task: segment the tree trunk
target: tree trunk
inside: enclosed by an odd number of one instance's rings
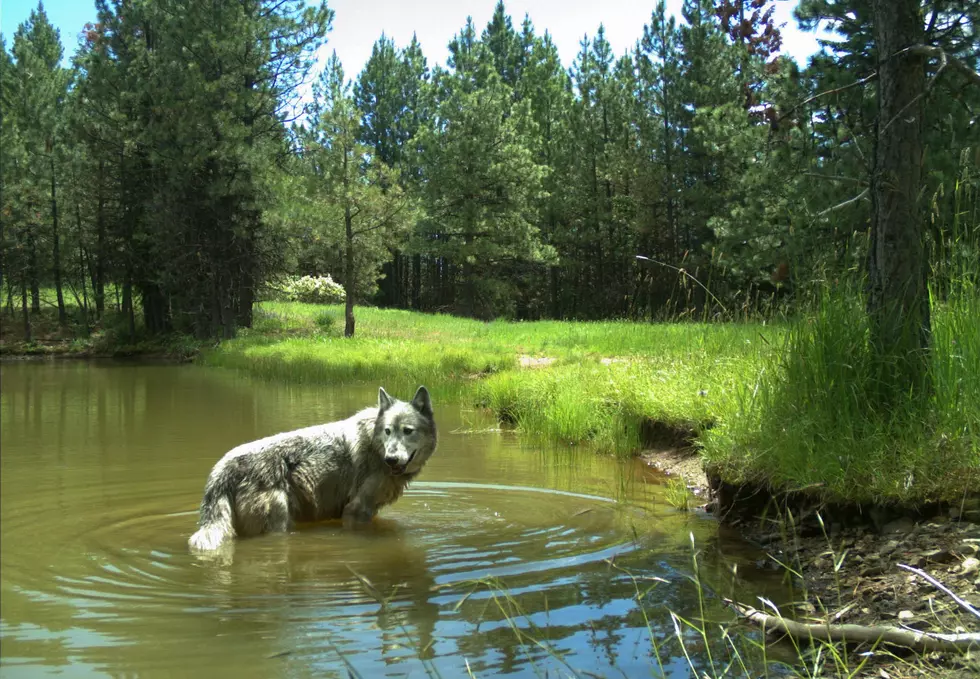
[[[126,314],[128,321],[129,339],[130,343],[135,342],[136,335],[135,318],[132,289],[131,277],[128,273],[126,280],[123,286],[122,299],[121,307],[124,314]]]
[[[930,317],[927,290],[927,266],[918,201],[921,184],[921,119],[925,77],[924,58],[911,53],[898,54],[901,50],[920,43],[924,35],[919,0],[873,0],[873,11],[878,64],[878,110],[876,147],[871,184],[872,210],[868,310],[870,317],[872,346],[882,359],[883,381],[892,393],[927,388],[927,359],[930,331]]]
[[[417,253],[413,255],[412,266],[412,307],[415,311],[420,309],[421,291],[421,254]]]
[[[27,282],[22,278],[21,286],[22,308],[22,312],[24,336],[25,342],[31,342],[32,337],[31,332],[30,315],[28,305]]]
[[[64,326],[68,325],[63,293],[59,229],[58,220],[55,165],[54,155],[53,151],[50,155],[51,177],[51,207],[52,211],[53,263],[53,273],[56,292],[58,311],[59,325]]]
[[[97,231],[97,238],[95,258],[95,269],[93,281],[93,295],[95,299],[96,318],[102,319],[105,308],[105,237],[106,233],[105,216],[104,181],[104,161],[100,161],[99,170],[98,198],[96,219]]]
[[[552,313],[552,318],[557,319],[561,319],[560,286],[560,271],[558,266],[550,266],[550,281]]]
[[[34,313],[40,313],[40,291],[37,255],[36,239],[33,232],[34,227],[30,226],[31,232],[29,238],[29,268],[31,299],[31,311]]]
[[[237,322],[238,326],[246,328],[251,328],[253,323],[254,285],[254,278],[250,272],[244,272],[241,277],[237,299]]]
[[[86,334],[89,332],[88,319],[89,310],[87,289],[85,271],[85,256],[83,246],[79,242],[79,270],[81,273],[80,277],[82,290],[82,316]]]
[[[354,336],[355,330],[354,303],[354,247],[351,209],[349,203],[345,208],[345,229],[346,237],[345,260],[345,337],[349,338]]]

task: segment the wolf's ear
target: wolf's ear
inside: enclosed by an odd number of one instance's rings
[[[428,391],[424,386],[420,386],[417,391],[411,402],[411,405],[422,414],[428,417],[432,417],[433,413],[430,397]]]
[[[385,391],[383,387],[379,387],[379,398],[378,403],[379,411],[383,412],[389,408],[390,408],[393,403],[392,397]]]

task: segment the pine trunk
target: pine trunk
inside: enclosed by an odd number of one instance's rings
[[[32,337],[31,332],[30,315],[28,305],[27,283],[22,279],[21,289],[23,326],[25,342],[31,342]]]
[[[349,338],[354,336],[355,330],[354,303],[354,250],[351,208],[348,203],[345,207],[345,229],[346,237],[345,260],[345,337]]]
[[[63,292],[60,245],[60,238],[58,220],[56,181],[54,155],[52,151],[50,159],[51,171],[51,197],[53,249],[52,253],[53,261],[53,274],[56,291],[59,323],[62,327],[67,325],[67,318]]]
[[[872,210],[868,311],[870,316],[872,345],[881,358],[885,379],[892,391],[904,392],[926,388],[930,320],[923,227],[917,204],[921,186],[922,141],[922,97],[925,85],[925,66],[923,57],[902,50],[922,42],[923,29],[919,0],[874,0],[873,7],[878,64],[878,113],[875,164],[871,184]]]
[[[105,239],[106,233],[104,187],[104,161],[100,161],[99,166],[98,202],[96,218],[97,226],[97,238],[95,262],[93,281],[93,294],[95,299],[96,319],[102,319],[105,309],[105,273],[106,261]]]
[[[33,225],[29,239],[29,268],[31,301],[31,311],[34,313],[40,313],[40,290],[37,254],[36,240],[33,234]]]
[[[412,264],[412,307],[415,311],[420,309],[421,291],[421,254],[414,254]]]

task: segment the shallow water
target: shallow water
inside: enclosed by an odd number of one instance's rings
[[[467,676],[467,667],[476,676],[689,676],[690,670],[670,619],[670,610],[693,621],[699,609],[691,562],[691,535],[700,550],[708,619],[727,620],[717,598],[732,593],[731,565],[739,565],[739,596],[778,595],[778,581],[753,571],[754,553],[709,518],[676,512],[666,505],[650,471],[637,461],[620,462],[581,451],[545,451],[522,445],[515,434],[501,431],[482,413],[436,403],[441,444],[416,483],[366,531],[348,533],[334,523],[306,527],[294,533],[239,541],[229,563],[208,563],[186,552],[207,472],[222,453],[243,441],[344,416],[376,400],[376,387],[302,387],[275,385],[200,366],[67,362],[6,363],[0,369],[0,516],[0,676],[14,678],[64,672],[70,676]],[[706,648],[697,635],[687,633],[685,648],[699,670],[726,663],[724,647]],[[653,655],[652,634],[660,649],[663,671]]]

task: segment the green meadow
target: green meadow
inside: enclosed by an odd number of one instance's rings
[[[934,388],[928,396],[896,401],[887,412],[876,410],[875,387],[884,369],[866,348],[867,322],[854,294],[827,292],[813,313],[800,320],[781,323],[489,322],[405,311],[359,308],[356,338],[342,338],[343,308],[265,301],[256,310],[254,328],[203,353],[199,361],[274,380],[311,383],[376,382],[402,395],[425,383],[437,398],[491,409],[502,422],[511,423],[535,444],[591,447],[601,454],[633,455],[659,437],[692,437],[704,458],[731,481],[767,484],[778,490],[816,488],[826,500],[915,503],[954,498],[980,485],[980,334],[980,297],[960,292],[934,304],[932,371]]]

